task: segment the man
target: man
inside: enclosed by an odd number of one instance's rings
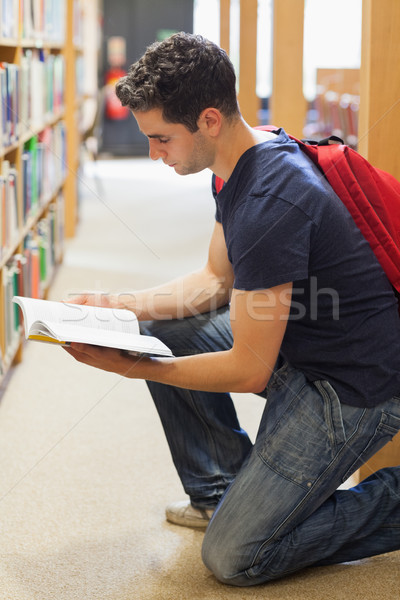
[[[216,221],[206,266],[198,271],[154,289],[102,299],[105,305],[131,309],[138,314],[144,332],[158,336],[172,349],[176,358],[136,359],[113,350],[75,344],[68,350],[76,359],[99,368],[146,380],[160,415],[175,464],[190,501],[167,508],[168,520],[186,526],[207,526],[203,546],[203,561],[223,583],[244,586],[266,582],[310,565],[323,565],[356,559],[400,548],[400,467],[383,469],[352,490],[337,490],[342,482],[400,430],[400,325],[394,293],[374,255],[344,207],[320,173],[282,129],[274,133],[253,130],[242,120],[236,100],[234,69],[224,51],[202,37],[181,33],[153,45],[119,82],[116,91],[123,105],[130,108],[149,143],[151,159],[161,160],[182,176],[208,168],[227,183],[216,197]],[[229,392],[255,392],[268,398],[254,447],[239,425]],[[91,298],[83,296],[77,301],[90,304]]]

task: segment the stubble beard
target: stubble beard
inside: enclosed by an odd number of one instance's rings
[[[175,169],[178,174],[182,175],[186,175],[198,173],[206,169],[211,167],[214,162],[215,154],[214,148],[210,144],[199,131],[194,134],[195,138],[195,141],[192,153],[187,163]]]

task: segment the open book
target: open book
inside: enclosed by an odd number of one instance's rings
[[[134,313],[128,310],[88,306],[28,298],[29,297],[14,296],[13,301],[21,307],[24,320],[25,337],[32,340],[67,345],[71,342],[76,342],[120,349],[139,355],[172,356],[171,350],[157,338],[140,334],[138,320]]]

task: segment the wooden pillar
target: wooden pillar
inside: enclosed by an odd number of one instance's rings
[[[64,188],[65,198],[65,233],[66,237],[74,237],[78,217],[77,208],[77,190],[78,154],[79,136],[77,120],[78,100],[76,96],[76,51],[74,39],[74,4],[73,0],[68,0],[66,6],[67,13],[66,36],[64,51],[66,68],[65,79],[65,119],[67,134],[67,144],[66,157],[67,169]]]
[[[399,0],[363,0],[362,29],[362,47],[360,79],[359,144],[358,151],[374,165],[390,173],[400,180],[400,154],[398,148],[397,133],[400,129],[400,4]],[[400,433],[361,468],[359,473],[361,481],[377,470],[386,466],[396,466],[400,464]]]
[[[289,133],[299,138],[303,137],[303,131],[306,115],[306,101],[303,94],[303,39],[304,17],[304,0],[274,0],[273,33],[273,75],[272,94],[270,110],[270,123],[276,126],[282,126]]]
[[[400,0],[363,0],[362,33],[362,47],[360,79],[359,141],[358,146],[359,152],[374,165],[390,173],[400,180],[400,154],[398,148],[397,133],[400,129]]]
[[[393,439],[376,454],[364,465],[359,469],[359,481],[363,480],[378,470],[384,467],[397,466],[400,464],[400,434],[397,434]]]
[[[243,117],[249,125],[254,126],[258,125],[258,111],[260,102],[256,94],[256,75],[257,53],[257,14],[258,0],[240,0],[240,58],[239,81],[239,92],[238,97],[240,109]]]
[[[230,48],[230,6],[231,0],[220,0],[220,47],[224,49],[229,56]]]

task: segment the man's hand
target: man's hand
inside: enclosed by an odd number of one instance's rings
[[[264,390],[274,369],[286,327],[290,311],[292,284],[288,283],[265,290],[247,291],[233,290],[231,307],[231,319],[234,342],[232,348],[227,350],[179,357],[136,358],[116,350],[73,343],[67,350],[77,360],[86,364],[130,378],[147,380],[188,389],[216,392],[248,392],[259,393]]]
[[[72,342],[69,346],[64,346],[65,350],[74,358],[78,361],[90,366],[110,372],[116,373],[122,376],[133,377],[132,371],[135,369],[135,365],[144,360],[149,360],[142,357],[135,357],[118,349],[97,346]]]
[[[90,306],[110,308],[118,308],[117,304],[118,304],[117,298],[114,294],[110,294],[103,292],[98,291],[94,291],[72,296],[64,300],[65,303],[84,305]]]

